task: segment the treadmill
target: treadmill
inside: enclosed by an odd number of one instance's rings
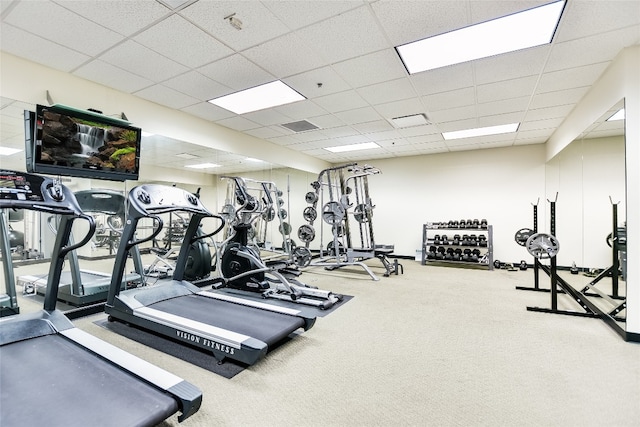
[[[14,271],[10,246],[9,229],[4,209],[0,209],[0,252],[2,256],[5,293],[0,293],[0,317],[4,317],[10,315],[19,314],[19,309],[16,292]]]
[[[58,181],[32,174],[0,169],[0,208],[16,208],[34,210],[62,216],[54,247],[43,311],[7,317],[0,320],[0,423],[2,427],[58,425],[73,426],[154,426],[180,411],[178,420],[182,421],[196,412],[201,405],[202,393],[197,387],[174,375],[93,336],[77,328],[56,307],[58,285],[65,254],[89,242],[96,228],[92,217],[83,213],[79,207],[72,192]],[[77,244],[68,244],[73,223],[77,218],[89,223],[89,232]]]
[[[72,251],[67,255],[69,262],[69,271],[62,271],[58,292],[58,300],[78,307],[105,302],[111,280],[111,274],[97,271],[80,269],[77,251]],[[101,213],[109,216],[107,221],[109,228],[119,234],[119,230],[109,222],[114,218],[120,219],[119,223],[124,223],[125,209],[125,197],[121,192],[105,189],[80,190],[74,194],[78,204],[84,213]],[[121,284],[122,288],[138,286],[142,281],[142,274],[143,269],[140,254],[136,251],[132,251],[131,255],[137,273],[131,273],[124,275]],[[40,275],[24,275],[18,277],[18,285],[25,286],[33,286],[38,294],[44,294],[48,277]],[[50,220],[55,218],[50,216]]]
[[[228,358],[251,366],[265,356],[268,350],[300,329],[307,331],[315,322],[315,317],[309,317],[297,310],[202,290],[184,279],[191,245],[216,234],[225,227],[223,218],[208,211],[196,195],[179,188],[155,184],[144,184],[134,188],[129,192],[127,220],[116,256],[110,289],[105,309],[110,321],[118,320],[170,338],[182,344],[211,352],[219,364]],[[142,288],[123,290],[119,286],[124,270],[127,252],[136,245],[153,240],[163,228],[163,221],[160,215],[177,211],[192,214],[180,249],[172,279]],[[150,235],[135,241],[136,226],[142,218],[154,219],[154,228]],[[201,220],[207,217],[219,219],[222,224],[213,232],[208,234],[198,233]]]

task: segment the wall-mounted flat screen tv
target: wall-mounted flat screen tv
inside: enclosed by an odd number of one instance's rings
[[[27,170],[37,173],[101,179],[118,181],[137,180],[139,175],[139,160],[141,144],[141,129],[134,126],[129,122],[89,111],[57,104],[52,106],[37,105],[35,115],[25,112],[25,138],[27,157]],[[33,133],[29,135],[27,121],[32,122]]]

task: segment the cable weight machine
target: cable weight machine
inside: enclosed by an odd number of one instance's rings
[[[303,216],[308,223],[301,226],[298,230],[298,237],[306,246],[294,249],[294,260],[301,266],[322,266],[329,271],[347,266],[359,266],[374,280],[380,280],[364,261],[378,257],[385,268],[385,277],[403,270],[396,260],[392,263],[388,260],[387,255],[393,252],[393,246],[379,246],[375,244],[372,219],[374,206],[369,192],[368,177],[380,173],[380,170],[368,165],[358,166],[356,162],[322,170],[317,180],[310,184],[314,190],[307,193],[305,199],[310,205],[303,211]],[[320,215],[320,257],[312,262],[309,246],[317,235],[313,224]],[[324,245],[324,225],[331,226],[331,240]],[[318,215],[318,204],[322,206],[322,212]]]

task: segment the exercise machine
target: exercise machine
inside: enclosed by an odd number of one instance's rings
[[[361,267],[374,280],[380,280],[364,261],[377,257],[385,269],[384,277],[402,272],[404,267],[395,260],[392,264],[387,257],[394,251],[393,245],[376,245],[373,230],[373,211],[375,207],[370,196],[368,181],[369,176],[379,174],[380,170],[369,165],[359,166],[356,162],[326,169],[320,172],[317,180],[310,184],[314,190],[307,193],[304,198],[310,205],[303,212],[303,216],[308,223],[298,227],[298,237],[306,246],[294,248],[293,257],[296,263],[301,266],[322,266],[329,271],[348,266]],[[320,215],[320,257],[314,260],[309,249],[310,243],[317,236],[313,223]],[[331,226],[331,239],[324,247],[323,242],[325,223]],[[322,212],[318,212],[318,205],[322,206]]]
[[[315,317],[305,317],[297,310],[265,304],[201,289],[184,279],[186,265],[191,244],[219,233],[225,227],[222,216],[211,213],[194,194],[179,188],[153,184],[145,184],[133,188],[128,195],[128,205],[127,220],[116,256],[105,310],[110,321],[121,321],[178,341],[182,344],[210,352],[219,363],[230,359],[250,365],[264,357],[269,349],[281,342],[299,329],[308,330],[315,322]],[[124,272],[127,252],[137,245],[154,239],[163,229],[163,221],[160,215],[173,212],[184,212],[191,215],[178,255],[172,280],[163,280],[152,286],[122,290],[120,284]],[[154,229],[149,236],[137,240],[135,234],[139,221],[144,218],[153,219]],[[211,233],[199,234],[198,230],[203,219],[220,220],[220,226]]]
[[[80,269],[77,251],[70,251],[67,257],[69,264],[69,271],[63,271],[60,280],[58,295],[59,300],[78,307],[105,302],[111,279],[111,274],[92,270]],[[89,214],[103,214],[107,216],[107,223],[111,233],[121,235],[121,229],[115,227],[121,227],[125,220],[124,208],[125,198],[123,194],[117,191],[104,189],[94,189],[75,192],[75,197],[82,211]],[[122,288],[136,287],[142,285],[142,263],[139,251],[135,248],[130,255],[133,260],[135,273],[129,273],[124,276],[121,284]],[[44,295],[47,281],[47,276],[24,275],[18,277],[18,284],[25,289],[33,289],[36,293]],[[57,219],[53,216],[49,216],[48,221],[51,230],[56,233],[56,226],[51,223]]]
[[[8,222],[7,222],[4,209],[0,209],[0,250],[3,261],[3,271],[5,292],[0,294],[0,317],[18,314],[20,310],[17,299],[11,249],[10,243]]]
[[[72,425],[81,426],[155,426],[179,411],[178,421],[182,421],[197,412],[201,404],[202,394],[198,388],[182,379],[89,334],[75,327],[71,321],[56,308],[59,281],[65,255],[90,241],[95,230],[95,223],[92,217],[82,212],[72,192],[57,180],[14,171],[0,170],[0,208],[26,209],[60,215],[61,219],[55,241],[43,310],[4,318],[0,322],[0,408],[0,426]],[[76,244],[69,243],[73,223],[79,219],[85,221],[89,227],[87,234]]]
[[[332,292],[307,286],[294,277],[299,275],[297,271],[290,268],[291,262],[278,263],[270,266],[262,260],[259,249],[249,245],[248,238],[248,231],[252,228],[255,221],[262,217],[273,208],[273,201],[268,182],[262,182],[262,201],[250,193],[245,179],[238,177],[224,177],[233,182],[236,201],[238,205],[233,226],[233,231],[228,238],[219,245],[219,252],[217,258],[219,262],[218,270],[220,275],[212,284],[215,289],[226,287],[244,291],[260,293],[263,298],[277,299],[316,307],[322,309],[329,309],[342,300],[342,296]]]
[[[626,319],[619,314],[626,309],[626,299],[619,297],[617,287],[617,250],[614,251],[614,265],[616,269],[613,277],[615,298],[598,289],[595,285],[602,277],[598,278],[579,290],[569,283],[558,274],[556,257],[560,249],[560,244],[556,236],[556,206],[558,193],[554,200],[548,200],[550,207],[550,234],[536,232],[527,236],[524,246],[534,258],[534,271],[540,270],[550,277],[550,286],[547,291],[550,295],[550,307],[527,307],[527,311],[558,314],[574,316],[600,318],[626,341],[637,341],[637,338],[627,333],[622,324]],[[558,309],[558,293],[568,295],[583,311]],[[533,288],[516,287],[518,289],[540,291],[546,291],[538,284],[539,274],[534,274],[535,283]],[[617,205],[612,202],[614,231],[612,235],[617,236]],[[609,303],[609,307],[605,308],[593,301],[590,296],[597,296],[602,301]],[[516,235],[516,242],[524,240],[524,234],[521,229]],[[537,228],[537,203],[534,207],[534,228]],[[536,261],[548,259],[551,263],[547,265]]]

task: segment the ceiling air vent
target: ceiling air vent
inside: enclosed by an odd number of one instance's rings
[[[391,119],[391,123],[397,128],[403,128],[431,124],[429,120],[425,114],[419,113],[421,114],[407,115],[409,116],[396,117]]]
[[[302,121],[298,121],[284,124],[280,125],[294,132],[302,132],[312,130],[319,129],[319,127],[310,122],[305,120],[300,120]]]

